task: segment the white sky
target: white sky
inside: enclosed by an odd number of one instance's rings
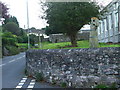
[[[7,5],[10,9],[9,10],[9,14],[16,17],[17,18],[21,28],[24,28],[24,25],[26,29],[27,27],[27,11],[26,6],[27,8],[26,3],[27,0],[0,0],[1,1],[7,4]],[[28,0],[29,15],[29,25],[30,29],[32,27],[34,27],[38,29],[42,28],[46,26],[46,21],[39,18],[38,16],[43,14],[40,12],[41,10],[39,3],[39,0]],[[111,1],[113,0],[98,0],[99,2],[104,4],[105,5],[107,4]]]

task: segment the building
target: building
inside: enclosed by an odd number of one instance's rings
[[[98,28],[98,38],[99,42],[105,42],[105,43],[109,42],[116,43],[120,42],[120,0],[114,0],[108,4],[102,11],[105,11],[102,16],[100,22],[100,24]]]

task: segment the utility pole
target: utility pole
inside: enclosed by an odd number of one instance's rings
[[[30,49],[30,43],[29,30],[29,17],[28,4],[28,0],[27,1],[27,26],[28,32],[27,30],[28,34],[28,49]]]

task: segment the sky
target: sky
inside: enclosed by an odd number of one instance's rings
[[[27,0],[0,0],[0,1],[5,3],[10,9],[9,10],[9,14],[16,17],[18,21],[21,28],[27,28]],[[37,29],[39,29],[43,28],[47,25],[46,21],[40,18],[39,16],[42,15],[42,10],[39,3],[40,3],[40,0],[28,0],[28,5],[29,19],[29,28],[34,27]],[[100,3],[104,5],[106,5],[111,1],[113,0],[98,0],[99,2]]]

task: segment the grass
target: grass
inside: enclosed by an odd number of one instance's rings
[[[55,43],[43,42],[42,44],[42,48],[41,49],[60,49],[60,47],[62,47],[67,46],[72,44],[69,42],[65,42]],[[89,41],[85,40],[86,41],[78,41],[77,43],[78,47],[67,47],[62,49],[69,49],[73,48],[71,49],[84,48],[89,48]],[[120,47],[120,44],[109,44],[101,43],[100,42],[99,47]],[[32,48],[35,49],[39,49],[41,48]]]
[[[17,43],[18,49],[22,52],[26,51],[28,47],[28,44],[26,43]]]

